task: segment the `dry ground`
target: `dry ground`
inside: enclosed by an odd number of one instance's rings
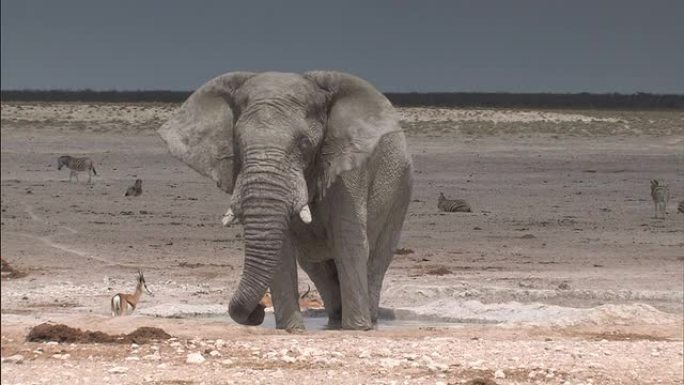
[[[378,330],[366,333],[312,330],[296,336],[266,328],[234,326],[223,314],[242,267],[241,227],[222,228],[219,221],[230,198],[171,156],[152,130],[167,118],[175,105],[2,103],[2,169],[2,258],[22,274],[2,279],[2,384],[82,383],[237,384],[268,383],[418,384],[463,383],[479,378],[502,384],[526,383],[579,384],[682,384],[682,322],[684,278],[684,214],[676,213],[676,202],[684,199],[684,113],[649,111],[541,111],[402,109],[415,169],[415,188],[400,247],[386,279],[382,304],[402,320],[382,323]],[[159,326],[177,339],[139,345],[25,343],[29,328],[46,321],[113,334],[128,333],[140,326]],[[144,296],[135,317],[109,318],[109,296],[133,288],[136,269],[141,268],[155,297]],[[63,154],[92,156],[98,172],[92,185],[68,182],[68,171],[56,171],[56,157]],[[654,177],[670,185],[672,197],[665,220],[654,220],[648,181]],[[440,190],[449,197],[467,199],[473,213],[443,214],[435,209]],[[135,199],[122,195],[137,177],[143,180],[143,195]],[[204,363],[188,363],[191,353],[201,354]],[[305,290],[309,279],[300,273],[300,289]]]

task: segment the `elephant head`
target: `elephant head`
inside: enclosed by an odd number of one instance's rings
[[[237,290],[230,302],[229,313],[237,323],[252,325],[261,324],[265,313],[259,302],[264,295],[280,262],[280,252],[291,221],[309,222],[319,220],[308,204],[322,198],[341,173],[363,166],[383,135],[400,130],[395,112],[388,100],[370,84],[356,76],[335,72],[316,71],[302,74],[266,72],[261,74],[238,72],[224,74],[209,81],[194,92],[175,114],[158,132],[168,144],[171,154],[179,158],[199,173],[214,180],[219,188],[232,195],[228,221],[238,220],[244,225],[245,259],[243,273]]]

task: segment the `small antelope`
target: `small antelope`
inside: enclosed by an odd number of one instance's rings
[[[72,182],[72,177],[76,176],[76,180],[78,183],[78,172],[88,172],[88,183],[91,183],[91,179],[92,175],[97,175],[93,162],[90,158],[87,157],[77,158],[66,155],[58,157],[58,170],[65,166],[71,170],[70,172],[69,181]]]
[[[447,199],[441,191],[438,200],[438,204],[437,206],[440,211],[449,212],[470,212],[472,211],[470,207],[466,201],[462,199]]]
[[[299,303],[300,309],[317,308],[323,308],[323,302],[318,296],[311,292],[310,286],[309,285],[307,291],[300,295],[299,299]],[[270,290],[270,288],[259,303],[265,307],[272,307],[273,305]]]
[[[666,209],[667,203],[669,199],[669,187],[665,185],[661,185],[656,179],[651,180],[651,196],[653,200],[654,204],[655,218],[659,217],[659,212],[662,213],[662,218],[665,219]]]
[[[143,291],[143,288],[149,295],[154,296],[152,292],[147,287],[143,273],[138,269],[138,280],[135,292],[131,294],[118,293],[111,298],[111,306],[112,316],[123,316],[132,313],[135,309]],[[131,309],[129,313],[128,309],[129,305]]]
[[[124,196],[132,196],[136,197],[142,194],[142,180],[137,178],[133,186],[128,187],[128,188],[125,193]]]

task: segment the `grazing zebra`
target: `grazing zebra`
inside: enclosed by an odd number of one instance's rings
[[[472,211],[470,207],[466,201],[461,199],[447,199],[441,191],[438,200],[438,204],[437,206],[440,211],[449,212],[470,212]]]
[[[651,181],[651,196],[653,200],[654,204],[655,218],[659,218],[658,213],[662,213],[662,218],[665,219],[666,209],[667,203],[669,199],[669,187],[665,185],[662,185],[655,179]]]
[[[73,176],[76,176],[76,180],[78,183],[78,172],[83,172],[87,171],[89,176],[88,183],[91,183],[91,175],[97,175],[93,162],[90,158],[87,157],[77,158],[66,155],[58,157],[58,170],[65,166],[71,170],[70,172],[69,181],[71,182]]]
[[[128,188],[125,193],[124,196],[134,196],[134,197],[138,196],[142,194],[142,180],[137,178],[133,186],[128,187]]]

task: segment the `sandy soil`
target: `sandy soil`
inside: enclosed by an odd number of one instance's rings
[[[414,193],[400,247],[386,279],[382,304],[396,321],[383,320],[377,330],[365,333],[320,330],[318,319],[308,320],[312,330],[300,334],[234,325],[224,314],[242,267],[241,228],[219,225],[230,198],[170,155],[153,131],[176,108],[172,105],[2,103],[2,170],[1,257],[24,276],[2,278],[2,384],[82,383],[235,384],[271,383],[414,384],[454,384],[489,380],[499,384],[681,384],[683,374],[682,314],[684,305],[684,215],[676,212],[676,203],[684,198],[684,112],[632,111],[549,111],[401,109],[415,166]],[[24,342],[30,328],[45,321],[110,333],[128,333],[140,326],[158,326],[176,338],[140,346],[116,344],[63,344]],[[154,297],[143,295],[136,316],[110,318],[109,298],[117,292],[132,290],[137,268],[142,268]],[[68,170],[56,171],[56,157],[63,154],[92,156],[98,172],[92,185],[68,182]],[[654,219],[648,180],[655,178],[670,185],[672,197],[665,220]],[[437,193],[468,200],[474,212],[447,214],[437,212]],[[137,177],[143,180],[143,196],[132,198],[122,195]],[[300,273],[300,290],[307,289],[308,277]]]

